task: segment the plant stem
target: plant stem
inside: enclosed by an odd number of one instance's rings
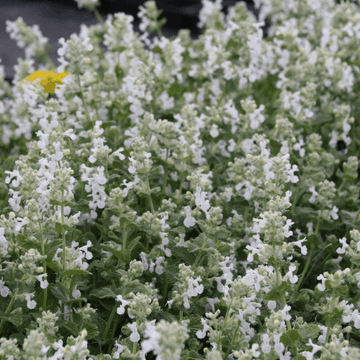
[[[123,230],[123,247],[124,261],[123,266],[125,271],[126,261],[126,247],[127,235],[127,231],[124,227]]]
[[[165,307],[167,294],[168,288],[168,284],[167,279],[165,275],[166,274],[163,274],[164,284],[163,300],[163,305],[161,306]]]
[[[177,203],[179,204],[180,203],[180,199],[182,191],[182,187],[184,178],[184,176],[185,175],[181,174],[181,178],[180,182],[179,191],[177,199]]]
[[[43,238],[42,232],[41,219],[39,221],[40,234],[41,238],[41,245],[42,255],[45,256],[45,250]],[[47,299],[47,288],[45,288],[43,294],[43,310],[46,311]],[[44,273],[47,274],[46,261],[44,258],[43,263]]]
[[[76,77],[80,91],[80,95],[85,111],[86,116],[89,122],[91,122],[91,120],[87,106],[85,102],[81,85],[80,78],[79,74],[78,73]]]
[[[202,254],[201,255],[201,251],[199,251],[195,260],[192,266],[194,268],[198,262]],[[205,248],[206,244],[207,244],[208,239],[206,236],[205,239],[202,245],[200,250],[206,249]]]
[[[94,14],[97,19],[98,20],[100,24],[105,25],[105,23],[100,14],[98,10],[97,9],[96,7],[93,11]]]
[[[16,296],[18,292],[18,287],[15,291],[14,295],[13,295],[11,300],[5,312],[4,316],[7,317],[12,309],[15,300],[15,296]],[[8,320],[3,319],[1,320],[0,329],[0,335],[1,333],[5,323]]]
[[[103,341],[105,341],[110,327],[112,321],[116,310],[118,306],[118,304],[115,304],[115,305],[106,324],[105,330],[103,336]]]
[[[296,203],[301,193],[300,189],[298,188],[295,198],[292,204],[291,210],[291,214],[293,214],[295,206]]]
[[[149,183],[148,174],[146,174],[146,184],[148,193],[148,197],[151,211],[154,216],[155,211],[154,210],[153,204],[150,192],[150,187]]]
[[[233,343],[237,334],[238,330],[240,326],[240,322],[238,319],[238,325],[234,333],[232,338],[231,343],[230,345],[233,345]],[[225,356],[225,359],[227,359],[231,351],[231,346],[230,346],[227,352]]]
[[[62,266],[63,274],[63,278],[64,276],[66,265],[66,246],[65,231],[63,227],[62,229],[62,237],[63,253]],[[63,206],[64,198],[64,189],[62,192],[62,199],[61,212],[61,216],[62,226],[64,226],[64,204]]]
[[[324,345],[325,344],[327,344],[330,334],[330,322],[328,318],[327,323],[327,331],[325,341]],[[330,312],[334,311],[333,310],[333,304],[335,292],[335,289],[333,289],[331,298],[330,303]]]
[[[308,256],[307,261],[304,268],[299,281],[297,284],[295,291],[294,291],[290,300],[291,304],[294,300],[294,298],[296,294],[297,294],[303,280],[307,271],[309,266],[312,259],[313,249],[313,247],[311,247],[310,252]]]
[[[165,167],[164,172],[163,187],[163,191],[164,195],[166,193],[167,177],[167,168],[168,152],[168,148],[166,148],[166,165],[163,167]]]

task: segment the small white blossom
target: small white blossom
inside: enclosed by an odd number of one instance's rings
[[[344,236],[341,240],[340,238],[339,241],[342,245],[342,247],[337,249],[336,252],[339,254],[344,254],[346,252],[346,248],[349,246],[346,242],[347,239]]]

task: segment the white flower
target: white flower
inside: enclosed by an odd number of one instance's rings
[[[211,129],[210,131],[210,135],[214,138],[215,138],[219,135],[218,126],[215,124],[213,124]]]
[[[188,206],[184,207],[184,208],[186,215],[186,217],[183,223],[184,223],[185,226],[188,227],[194,226],[196,222],[194,217],[191,216],[191,210],[190,206]]]
[[[200,185],[196,187],[195,200],[195,204],[199,207],[200,207],[202,211],[206,214],[209,208],[210,208],[210,204],[209,200],[205,200],[205,196],[207,195],[207,192],[203,192],[202,193]]]
[[[80,298],[81,294],[81,293],[77,288],[77,286],[75,286],[72,293],[73,298],[76,299]]]
[[[271,310],[274,310],[276,307],[276,301],[271,301],[273,300],[269,301],[267,305],[269,306],[267,307]]]
[[[210,327],[207,324],[206,319],[202,318],[201,321],[201,322],[203,325],[203,330],[198,330],[196,333],[196,335],[198,339],[202,339],[206,336],[206,332],[208,331]]]
[[[25,294],[26,299],[27,303],[27,307],[30,309],[34,309],[35,308],[37,304],[35,300],[31,300],[32,297],[35,296],[35,292],[30,294]]]
[[[318,284],[317,287],[319,290],[323,292],[325,289],[325,283],[326,279],[321,273],[317,278],[317,280],[321,280],[322,282],[322,284]]]
[[[342,248],[339,248],[335,251],[339,254],[344,254],[346,252],[346,248],[349,246],[346,242],[346,237],[341,238],[343,239],[339,239],[339,242],[342,244]]]
[[[9,289],[6,285],[5,287],[5,282],[3,281],[3,277],[0,281],[0,292],[2,297],[7,297],[9,293]]]
[[[332,216],[333,220],[337,220],[338,218],[337,211],[338,213],[338,208],[335,206],[334,206],[331,212],[331,218]]]
[[[131,303],[130,302],[123,299],[121,294],[116,297],[116,300],[121,302],[121,307],[120,305],[117,309],[117,313],[120,315],[124,314],[125,310],[125,306],[126,306]]]
[[[286,224],[283,228],[284,232],[284,236],[287,238],[293,235],[293,232],[291,231],[289,231],[289,227],[295,223],[290,219],[287,219]]]
[[[40,281],[40,285],[42,289],[46,289],[47,288],[49,284],[47,280],[43,280],[43,277],[48,275],[46,274],[43,274],[36,276],[37,280],[38,280]]]
[[[147,353],[153,350],[155,353],[159,354],[162,350],[159,344],[160,337],[161,337],[160,333],[155,330],[155,325],[156,320],[152,320],[152,321],[146,323],[146,327],[144,336],[148,339],[141,342],[142,351],[143,350]]]
[[[127,326],[132,332],[132,334],[130,336],[130,341],[134,342],[132,343],[137,343],[140,339],[140,334],[138,333],[137,326],[136,322],[134,322],[130,324],[127,324]]]
[[[261,347],[263,352],[266,354],[270,353],[272,346],[270,344],[269,335],[267,334],[263,334],[262,337],[263,343],[262,341]]]
[[[293,275],[293,273],[296,269],[296,266],[290,266],[289,268],[289,272],[287,274],[291,283],[293,284],[297,283],[298,279],[299,278],[295,275]]]
[[[122,148],[120,148],[111,154],[114,156],[118,156],[120,160],[124,160],[125,158],[125,156],[120,152],[124,151],[124,148],[120,147]]]
[[[200,277],[197,277],[195,280],[191,278],[188,280],[188,284],[189,288],[187,291],[188,296],[193,297],[195,297],[203,292],[204,288],[204,286],[203,285],[199,285],[198,282],[202,280],[201,279]],[[195,285],[195,289],[194,287]]]
[[[311,203],[315,203],[316,199],[316,197],[318,194],[315,190],[315,186],[310,186],[309,190],[312,194],[313,195],[309,198],[309,202]]]
[[[307,248],[304,244],[302,247],[302,243],[307,240],[305,237],[304,239],[293,242],[293,245],[296,246],[300,247],[301,249],[301,251],[302,255],[306,255],[307,253]]]
[[[123,345],[119,344],[117,340],[115,340],[115,344],[114,344],[117,348],[117,349],[114,354],[113,357],[115,359],[119,359],[120,354],[122,353],[125,347]]]

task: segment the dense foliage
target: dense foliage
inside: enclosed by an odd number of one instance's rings
[[[22,18],[6,22],[8,33],[26,53],[15,67],[16,75],[11,86],[4,79],[4,68],[0,67],[0,359],[185,359],[299,359],[360,359],[360,237],[358,163],[359,144],[360,12],[358,4],[328,0],[255,0],[260,19],[249,13],[242,1],[223,13],[220,0],[204,0],[198,25],[203,31],[195,41],[186,29],[170,40],[160,34],[165,21],[152,0],[139,7],[140,35],[132,30],[133,17],[122,13],[107,16],[105,23],[97,10],[98,0],[76,0],[79,6],[94,12],[100,23],[93,27],[82,25],[80,33],[60,41],[58,68],[50,61],[47,40],[37,26],[28,27]],[[59,80],[48,88],[37,74],[50,74],[49,81]],[[266,18],[271,25],[266,39],[261,29]]]

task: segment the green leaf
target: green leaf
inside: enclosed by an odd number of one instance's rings
[[[17,327],[18,327],[22,324],[23,320],[22,313],[22,308],[17,308],[10,313],[8,317],[2,316],[0,316],[0,318],[8,321],[12,323]]]
[[[348,286],[346,285],[338,287],[335,289],[341,293],[346,294],[347,294],[348,290]]]
[[[185,355],[181,357],[181,360],[186,360],[199,359],[203,359],[203,357],[197,352],[193,350],[184,350],[182,353]]]
[[[64,285],[59,282],[57,282],[56,285],[52,284],[49,285],[50,290],[55,297],[63,302],[66,302],[69,296],[69,291]]]
[[[83,326],[86,330],[87,331],[86,340],[94,339],[99,337],[99,331],[96,325],[89,322],[86,322]]]
[[[168,90],[168,93],[170,97],[171,97],[175,96],[181,92],[182,92],[182,88],[180,84],[179,83],[175,81],[170,87]]]
[[[60,234],[64,233],[63,232],[63,231],[67,231],[71,229],[69,226],[64,224],[64,225],[58,222],[56,222],[55,225],[55,231]]]
[[[312,339],[317,338],[317,337],[320,332],[320,328],[315,324],[308,324],[303,327],[299,329],[298,330],[299,334],[301,335],[302,339]]]
[[[57,273],[61,273],[59,272],[61,271],[57,263],[52,261],[46,261],[46,265],[55,272]]]
[[[126,259],[129,259],[131,257],[131,253],[132,251],[135,247],[141,238],[141,236],[139,236],[135,238],[131,240],[130,240],[126,250]]]
[[[286,291],[291,291],[292,289],[290,285],[286,282],[281,282],[283,283],[279,286],[276,286],[265,295],[265,300],[270,300],[277,301],[282,299],[285,292]]]
[[[117,250],[110,246],[105,244],[101,244],[101,245],[104,249],[105,250],[110,252],[117,257],[119,261],[124,262],[125,262],[125,260],[124,255],[122,251]],[[110,243],[114,243],[112,242],[107,242]]]
[[[65,276],[82,275],[92,275],[92,273],[85,270],[79,269],[72,269],[70,270],[66,270],[64,274]]]
[[[297,330],[292,329],[290,330],[289,330],[281,336],[280,341],[286,346],[292,347],[296,347],[298,342],[302,339],[302,337]]]
[[[6,159],[1,166],[1,170],[4,172],[6,178],[8,175],[9,174],[5,174],[5,171],[11,171],[13,170],[15,165],[15,161],[19,159],[18,158],[17,156],[10,156],[6,158]],[[12,180],[14,180],[13,178]]]
[[[76,323],[68,321],[63,321],[65,322],[62,322],[61,326],[65,328],[74,336],[78,336],[79,334],[79,329]]]
[[[96,289],[95,289],[90,292],[90,296],[92,296],[103,299],[104,298],[116,298],[116,295],[111,288],[107,287],[102,287],[104,288]]]
[[[276,155],[273,156],[275,156],[279,153],[282,146],[282,144],[277,141],[273,139],[270,139],[269,145],[271,150],[272,150],[272,153]]]
[[[52,205],[59,206],[68,206],[73,207],[74,204],[68,201],[60,201],[53,199],[52,199],[48,202]]]
[[[319,235],[314,233],[310,235],[309,235],[306,237],[307,241],[306,243],[307,247],[317,248],[319,243]]]

